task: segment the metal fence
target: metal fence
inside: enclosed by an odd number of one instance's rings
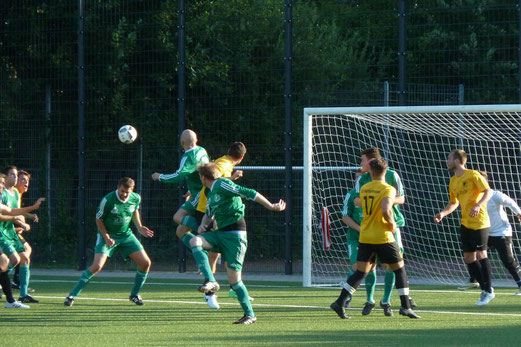
[[[122,0],[106,1],[84,0],[59,0],[44,4],[34,1],[0,2],[0,157],[3,164],[14,164],[34,174],[25,202],[30,203],[43,194],[49,199],[40,212],[40,222],[27,237],[33,245],[34,264],[80,267],[91,260],[95,236],[94,213],[101,198],[115,187],[122,174],[136,178],[142,198],[143,223],[157,232],[153,239],[142,240],[157,269],[177,269],[180,256],[172,216],[179,205],[177,187],[153,182],[149,177],[154,171],[175,172],[180,156],[177,134],[185,127],[194,129],[213,159],[221,156],[232,141],[242,141],[249,147],[243,166],[282,166],[286,169],[248,170],[241,184],[254,188],[273,200],[291,195],[293,203],[289,216],[271,213],[249,202],[247,210],[250,243],[246,271],[299,271],[301,255],[301,171],[294,169],[288,177],[289,163],[298,167],[302,161],[302,108],[313,106],[347,106],[461,104],[463,84],[466,104],[519,103],[519,9],[517,1],[496,1],[450,5],[440,2],[305,0],[234,0],[217,2],[172,0]],[[126,146],[117,140],[116,131],[122,124],[132,124],[139,130],[140,141]],[[108,267],[119,268],[128,266],[120,259],[109,262]],[[194,268],[188,255],[188,269]]]

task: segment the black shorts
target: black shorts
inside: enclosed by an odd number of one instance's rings
[[[460,227],[461,247],[464,252],[486,251],[488,248],[488,238],[489,228],[485,228],[476,230],[469,229],[462,225]]]
[[[388,264],[392,264],[397,263],[403,260],[402,254],[396,242],[391,242],[393,243],[377,244],[359,243],[358,250],[357,261],[366,262],[376,263],[377,255],[381,263]]]
[[[504,262],[502,263],[514,261],[515,259],[513,252],[513,244],[511,236],[489,236],[488,241],[488,249],[496,249],[498,253],[500,258]]]

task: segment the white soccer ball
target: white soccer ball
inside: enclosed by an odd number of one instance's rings
[[[133,126],[129,125],[124,125],[119,129],[118,134],[119,139],[122,143],[129,144],[133,142],[137,139],[138,133],[137,135],[137,131]]]

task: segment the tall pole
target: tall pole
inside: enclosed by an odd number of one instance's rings
[[[185,66],[186,62],[185,53],[186,48],[185,43],[185,0],[178,0],[178,69],[177,73],[178,79],[178,96],[177,100],[178,104],[178,135],[180,138],[181,132],[186,128],[186,123],[185,119],[186,113],[186,90],[185,92],[186,85]],[[178,271],[181,273],[186,271],[186,248],[183,242],[178,242]],[[184,201],[183,197],[184,192],[180,184],[179,193],[179,201],[181,205]],[[182,157],[181,148],[179,152],[180,153],[179,157]]]
[[[47,210],[47,227],[48,245],[49,259],[52,260],[53,256],[52,250],[51,233],[51,210],[52,206],[51,191],[51,127],[51,105],[52,101],[51,96],[51,86],[47,83],[45,91],[45,109],[46,131],[46,158],[45,162],[46,180],[46,194],[45,194],[47,202],[46,204]]]
[[[399,32],[399,46],[398,55],[399,71],[398,106],[406,106],[407,102],[406,87],[406,42],[407,38],[406,31],[406,0],[399,0],[398,8]]]
[[[285,197],[287,206],[285,212],[285,274],[289,275],[293,273],[292,258],[292,240],[293,218],[293,173],[292,160],[293,156],[292,139],[292,49],[292,0],[286,0],[285,7],[285,96],[285,185]]]
[[[85,211],[86,205],[85,182],[85,160],[86,156],[85,131],[85,79],[84,40],[84,15],[85,11],[84,4],[84,0],[78,0],[78,85],[78,190],[78,209],[79,239],[78,253],[79,261],[79,269],[83,271],[86,267],[86,234]]]

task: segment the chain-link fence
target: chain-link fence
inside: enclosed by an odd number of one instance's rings
[[[84,241],[89,262],[96,235],[94,217],[99,200],[114,188],[123,174],[136,178],[142,199],[143,223],[157,232],[155,238],[142,240],[156,268],[176,269],[179,252],[172,215],[179,206],[179,189],[152,181],[149,176],[155,171],[171,173],[177,169],[180,157],[178,141],[179,117],[184,116],[185,126],[198,132],[200,143],[214,159],[224,154],[231,141],[243,141],[249,149],[242,166],[284,166],[285,151],[291,151],[294,168],[291,238],[286,237],[284,215],[270,212],[248,202],[246,217],[250,239],[246,271],[284,271],[289,246],[295,272],[300,270],[301,248],[301,220],[302,108],[310,106],[367,106],[399,104],[401,93],[409,105],[456,104],[464,102],[470,104],[519,102],[519,10],[516,1],[469,1],[455,6],[436,1],[406,2],[406,30],[399,29],[400,1],[274,0],[186,1],[186,12],[179,13],[180,0],[77,0],[57,0],[50,3],[0,1],[0,157],[3,164],[14,164],[34,174],[24,201],[31,203],[40,195],[49,199],[40,212],[40,222],[26,238],[33,244],[35,264],[73,267],[80,265],[78,244]],[[247,170],[240,184],[259,190],[272,200],[284,198],[286,183],[284,169]],[[118,142],[116,132],[123,123],[136,126],[141,140],[129,146]],[[180,64],[179,15],[184,15],[184,61]],[[285,142],[285,118],[291,116],[293,122],[291,150]],[[79,234],[83,227],[79,212],[84,195],[86,240]],[[406,45],[404,71],[399,68],[400,39]],[[180,66],[185,74],[184,96],[180,98]],[[81,126],[80,109],[84,110],[85,139],[79,138]],[[107,267],[126,267],[121,261],[110,261]],[[290,95],[284,78],[291,76]],[[285,107],[285,99],[291,98],[290,113]],[[85,177],[79,171],[84,157]],[[78,94],[84,89],[84,101],[80,103]],[[188,256],[188,269],[193,268],[193,260]],[[85,152],[79,148],[84,139]],[[186,111],[180,115],[180,104]],[[291,22],[286,20],[291,9]]]

